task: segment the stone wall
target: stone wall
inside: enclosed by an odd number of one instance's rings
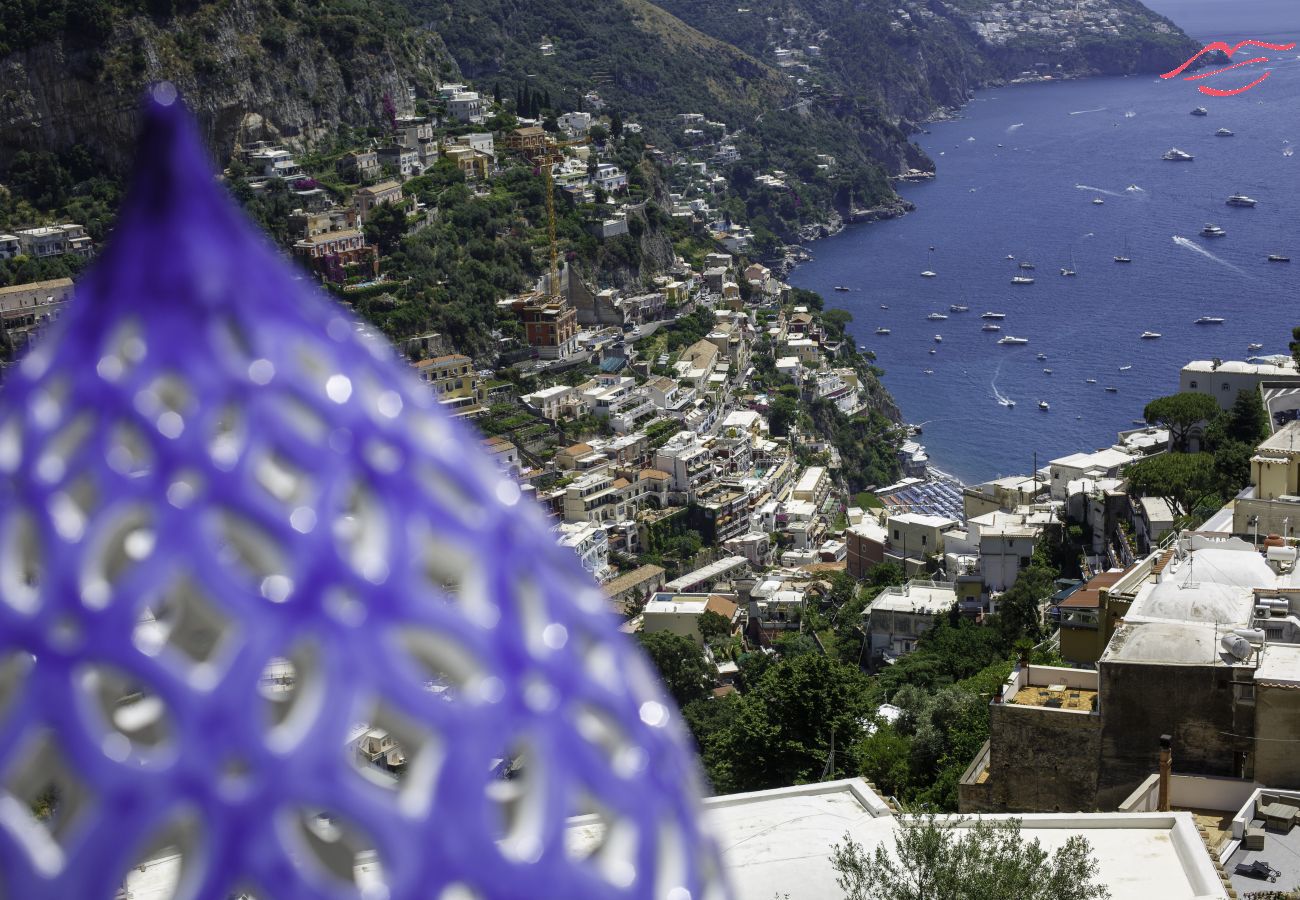
[[[1091,811],[1095,808],[1101,728],[1097,714],[1009,704],[995,704],[990,707],[990,753],[988,781],[961,790],[961,812],[1024,812]]]

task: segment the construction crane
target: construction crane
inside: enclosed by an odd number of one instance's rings
[[[558,301],[560,292],[559,283],[558,248],[554,190],[553,165],[564,160],[563,149],[588,143],[587,137],[579,140],[561,142],[547,140],[544,147],[532,157],[534,164],[541,167],[546,183],[545,197],[548,225],[549,253],[549,281],[548,300]]]

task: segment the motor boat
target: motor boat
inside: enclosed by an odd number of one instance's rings
[[[956,313],[969,312],[969,306],[956,304],[953,304],[949,306],[950,312]]]
[[[1117,368],[1121,372],[1129,371],[1133,368],[1132,365],[1124,365]]]
[[[1051,408],[1046,400],[1039,400],[1038,407],[1040,410],[1047,411]]]
[[[1289,263],[1291,260],[1289,256],[1277,254],[1270,254],[1267,259],[1271,262],[1285,262]]]
[[[982,326],[982,331],[989,332],[1000,332],[1002,326],[990,323],[987,323]]]
[[[1146,340],[1157,339],[1161,337],[1160,333],[1149,331],[1144,331],[1140,336],[1141,339]]]
[[[1243,194],[1234,194],[1225,201],[1226,205],[1240,207],[1252,208],[1256,206],[1257,201]]]
[[[949,317],[947,315],[937,312],[933,312],[928,314],[926,318],[931,321],[942,321],[947,319]]]
[[[1008,254],[1005,258],[1007,260],[1014,260],[1015,258],[1012,254]]]
[[[930,354],[933,355],[937,353],[937,351],[935,348],[931,348],[929,351]]]
[[[1123,255],[1117,255],[1112,258],[1117,263],[1127,264],[1132,262],[1131,256]]]
[[[1049,368],[1044,368],[1043,371],[1044,374],[1049,375],[1053,374],[1053,370]]]
[[[1263,344],[1259,343],[1250,343],[1248,346],[1248,350],[1252,352],[1258,351],[1263,349]]]
[[[1028,339],[1022,337],[1008,336],[1004,336],[996,343],[1004,345],[1021,345],[1029,343]]]
[[[925,375],[933,375],[934,371],[931,369],[925,369],[924,372]]]
[[[1034,279],[1030,277],[1018,276],[1014,276],[1011,280],[1011,284],[1022,285],[1034,284]]]
[[[1191,111],[1190,115],[1202,117],[1208,115],[1208,110],[1204,107],[1196,107]]]
[[[1072,277],[1077,275],[1076,270],[1066,267],[1062,267],[1060,270],[1060,275],[1064,277]]]
[[[1226,128],[1219,128],[1215,133],[1215,135],[1221,137],[1225,137],[1234,136],[1234,132]]]
[[[1044,361],[1048,359],[1047,355],[1045,353],[1039,352],[1036,357],[1038,361]]]
[[[1169,161],[1191,161],[1195,158],[1190,154],[1177,148],[1172,148],[1163,155],[1162,159]]]
[[[883,327],[878,327],[874,334],[883,336],[888,335],[891,333],[889,328]]]
[[[1023,261],[1018,264],[1018,268],[1026,270],[1033,270],[1035,267],[1033,263]]]
[[[981,317],[983,319],[1000,320],[1005,318],[1006,314],[999,312],[984,312]]]
[[[935,343],[941,343],[943,339],[941,334],[936,334],[932,337]]]
[[[1201,231],[1200,234],[1206,237],[1221,237],[1226,236],[1226,231],[1220,227],[1212,223],[1207,223]]]
[[[1095,384],[1097,383],[1097,379],[1093,378],[1088,378],[1085,380],[1087,384]]]
[[[1195,320],[1194,324],[1201,325],[1222,324],[1226,321],[1223,317],[1202,316]]]
[[[1118,393],[1118,388],[1113,386],[1107,386],[1104,390],[1110,393]]]
[[[1105,201],[1100,197],[1094,197],[1092,201],[1093,205],[1103,205]]]
[[[851,290],[849,287],[841,285],[836,285],[832,290],[839,292],[848,292]]]
[[[929,270],[927,270],[920,273],[921,277],[931,278],[936,277],[936,273]]]
[[[880,309],[885,310],[889,309],[889,306],[886,304],[880,304]]]

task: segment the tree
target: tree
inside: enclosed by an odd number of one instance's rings
[[[1044,565],[1032,564],[1019,573],[1015,582],[1002,596],[999,602],[996,624],[1004,642],[1008,647],[1021,637],[1027,637],[1035,643],[1042,639],[1044,630],[1041,612],[1041,602],[1056,591],[1055,580],[1060,573]]]
[[[790,427],[797,419],[799,412],[799,405],[797,401],[783,396],[778,396],[772,403],[769,414],[769,426],[771,434],[775,437],[783,437],[788,435]]]
[[[838,339],[844,339],[847,325],[854,319],[848,311],[841,309],[831,309],[822,314],[821,319],[829,335]]]
[[[883,562],[872,568],[868,575],[869,583],[875,587],[882,587],[900,585],[904,584],[906,580],[905,572],[900,564],[892,562]]]
[[[1224,425],[1224,433],[1229,440],[1241,442],[1253,447],[1269,435],[1270,429],[1268,414],[1263,405],[1259,392],[1255,390],[1240,390],[1233,405],[1227,413]]]
[[[1144,418],[1148,423],[1169,428],[1173,450],[1186,450],[1188,436],[1192,427],[1203,421],[1211,421],[1219,415],[1218,403],[1209,395],[1191,392],[1184,392],[1177,394],[1158,398],[1148,403],[1144,410]]]
[[[1136,497],[1153,496],[1163,498],[1177,516],[1188,515],[1204,500],[1214,494],[1217,482],[1214,456],[1207,453],[1163,453],[1140,461],[1125,471],[1129,492]]]
[[[1289,348],[1298,368],[1300,368],[1300,326],[1297,326],[1292,329],[1292,340],[1289,344]]]
[[[978,820],[967,826],[964,820],[944,821],[928,815],[899,817],[895,828],[893,853],[878,844],[870,854],[846,832],[842,843],[833,845],[830,860],[847,900],[1000,900],[1013,897],[1019,900],[1108,900],[1110,891],[1096,880],[1098,866],[1087,839],[1073,835],[1054,853],[1045,852],[1037,838],[1027,843],[1021,835],[1021,820]]]
[[[728,637],[732,632],[732,623],[724,616],[711,610],[706,610],[697,618],[697,630],[706,644],[710,644],[718,639]]]
[[[691,639],[666,631],[637,634],[637,639],[650,657],[661,677],[667,690],[681,708],[691,702],[706,697],[713,682],[713,676],[700,648]]]
[[[386,203],[373,208],[370,212],[364,226],[366,242],[377,246],[381,255],[388,255],[394,252],[407,230],[408,225],[405,211],[402,204]]]
[[[616,109],[610,113],[610,120],[609,133],[616,138],[622,135],[623,128],[623,120],[621,115]]]

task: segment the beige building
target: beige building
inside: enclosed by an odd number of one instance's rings
[[[693,640],[702,647],[704,642],[698,628],[699,617],[706,611],[721,615],[731,623],[733,630],[742,624],[742,611],[735,594],[701,593],[656,593],[646,605],[642,613],[642,632],[647,633],[667,631]]]
[[[1292,421],[1259,444],[1251,461],[1251,488],[1234,502],[1233,509],[1233,534],[1254,537],[1275,534],[1291,539],[1300,531],[1300,421]]]

